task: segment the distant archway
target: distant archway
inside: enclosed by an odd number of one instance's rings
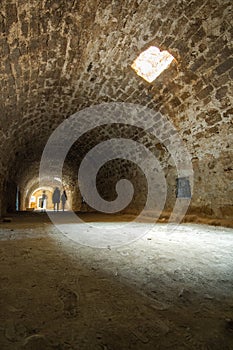
[[[44,209],[49,210],[53,210],[52,195],[55,189],[51,186],[46,186],[40,187],[38,181],[33,182],[35,183],[29,183],[32,185],[27,188],[26,189],[23,194],[23,198],[21,206],[21,210],[26,210],[31,211]],[[60,186],[61,194],[64,187],[66,190],[67,196],[68,198],[66,204],[66,209],[68,209],[72,208],[73,198],[73,192],[68,185],[66,186]],[[41,208],[41,200],[43,191],[45,191],[45,193],[47,197],[46,201],[45,206],[44,208]]]
[[[28,209],[31,210],[40,210],[42,209],[47,210],[51,210],[53,209],[52,196],[53,192],[51,188],[39,188],[35,190],[34,190],[31,195],[29,199],[29,205]],[[43,191],[45,191],[46,197],[45,201],[42,204],[42,199]]]

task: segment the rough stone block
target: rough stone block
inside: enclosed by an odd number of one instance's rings
[[[212,109],[207,112],[207,116],[206,116],[205,120],[208,125],[214,125],[216,123],[221,121],[222,119],[220,114],[218,110]]]
[[[203,89],[198,93],[197,94],[197,95],[199,99],[203,99],[207,97],[213,90],[213,87],[210,85],[207,86],[207,87]]]
[[[230,57],[216,68],[216,73],[220,75],[229,70],[233,67],[233,57]]]
[[[221,101],[223,97],[225,97],[228,91],[228,90],[227,86],[224,86],[222,87],[217,90],[215,95],[216,99],[220,100]]]

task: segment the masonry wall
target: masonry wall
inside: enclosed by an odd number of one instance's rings
[[[191,155],[195,172],[195,183],[192,204],[193,211],[200,212],[204,210],[214,216],[231,216],[233,204],[232,187],[233,176],[232,163],[232,127],[233,123],[231,101],[233,68],[232,45],[232,2],[227,0],[156,1],[77,1],[71,2],[59,1],[14,1],[3,0],[1,4],[0,21],[0,43],[2,47],[0,65],[1,74],[0,79],[0,181],[27,182],[23,178],[32,164],[39,161],[49,135],[62,121],[77,111],[89,106],[105,102],[117,101],[139,103],[161,113],[174,123]],[[155,45],[172,53],[176,60],[169,69],[151,84],[145,82],[133,72],[130,66],[139,53],[151,45]],[[38,176],[35,169],[31,174],[31,178]],[[174,182],[174,176],[170,176],[172,189]],[[138,177],[138,188],[142,187],[140,177]],[[82,144],[92,144],[88,138]],[[2,194],[2,209],[6,206]],[[21,174],[22,167],[26,172]]]

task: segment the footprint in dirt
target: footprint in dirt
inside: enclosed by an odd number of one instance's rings
[[[63,303],[64,307],[64,312],[66,317],[76,317],[76,316],[78,313],[78,294],[75,292],[67,288],[64,287],[59,290],[59,296]]]

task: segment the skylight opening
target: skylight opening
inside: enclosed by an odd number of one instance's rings
[[[174,58],[168,51],[160,51],[159,48],[155,47],[156,46],[151,46],[146,50],[141,53],[135,60],[131,66],[137,74],[148,82],[150,83],[153,81],[170,65]]]

